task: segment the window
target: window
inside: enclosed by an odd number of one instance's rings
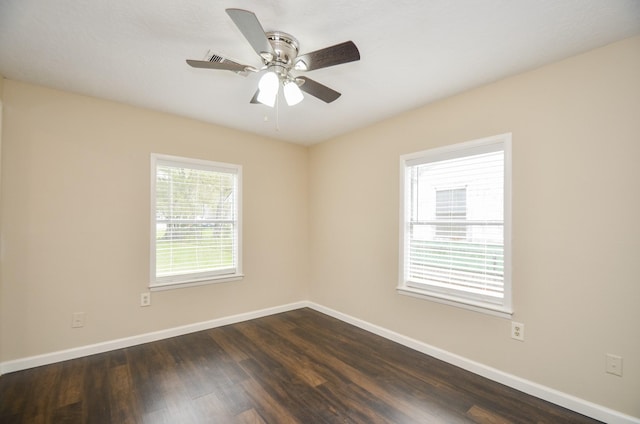
[[[398,292],[507,317],[511,315],[510,252],[510,133],[489,138],[401,156],[402,201],[401,206],[400,280]]]
[[[213,281],[225,281],[242,278],[240,245],[241,239],[241,166],[200,160],[153,154],[151,158],[151,288],[160,289],[202,284]]]

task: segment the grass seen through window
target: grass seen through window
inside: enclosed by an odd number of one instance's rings
[[[158,224],[156,234],[157,238],[156,247],[157,252],[156,259],[156,266],[158,275],[167,275],[186,270],[205,271],[233,267],[233,239],[232,226],[228,224],[220,224],[212,226],[193,224],[185,224],[180,228],[167,231],[166,225]]]

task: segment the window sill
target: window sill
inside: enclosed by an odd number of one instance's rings
[[[513,310],[502,307],[502,306],[468,300],[445,295],[439,293],[429,292],[415,288],[406,286],[399,286],[397,289],[398,294],[414,297],[463,309],[469,310],[507,319],[512,319]]]
[[[217,277],[209,277],[205,279],[197,280],[190,280],[178,282],[153,283],[149,285],[149,291],[158,291],[169,290],[199,286],[220,283],[222,283],[240,280],[244,278],[244,274],[230,274]]]

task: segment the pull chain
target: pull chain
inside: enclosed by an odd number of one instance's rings
[[[277,96],[276,99],[276,130],[278,133],[280,129],[279,126],[279,97],[281,96]]]

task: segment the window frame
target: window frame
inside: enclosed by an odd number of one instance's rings
[[[480,139],[429,149],[400,156],[400,191],[399,238],[399,277],[397,289],[397,293],[505,318],[510,319],[513,313],[512,304],[512,212],[512,153],[511,149],[512,139],[512,133],[506,133]],[[422,164],[475,155],[492,150],[504,150],[504,197],[503,210],[504,214],[503,233],[504,264],[503,285],[503,297],[501,303],[494,303],[455,294],[455,290],[440,291],[435,289],[429,290],[427,285],[420,285],[412,284],[406,277],[408,269],[409,236],[408,232],[410,217],[411,186],[410,169],[414,166]]]
[[[162,154],[152,153],[150,157],[150,235],[150,263],[149,290],[155,291],[189,287],[240,280],[244,277],[242,269],[242,165]],[[237,260],[233,272],[226,273],[219,271],[203,272],[197,271],[162,277],[156,276],[156,230],[157,226],[156,203],[156,182],[158,165],[166,165],[234,174],[236,185],[235,189],[236,213],[235,238],[236,242],[234,255]]]

